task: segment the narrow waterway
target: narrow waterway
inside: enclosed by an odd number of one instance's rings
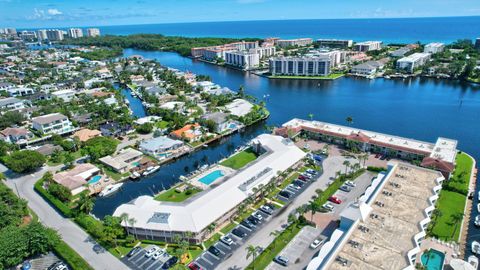
[[[214,82],[235,90],[242,84],[247,93],[265,101],[271,113],[269,120],[247,128],[243,133],[237,133],[201,150],[162,167],[157,173],[138,182],[127,182],[122,191],[110,197],[98,199],[93,212],[100,217],[112,213],[119,205],[144,194],[153,194],[178,182],[178,177],[193,170],[203,164],[215,162],[233,152],[236,147],[245,143],[255,136],[265,132],[265,125],[279,125],[294,117],[307,118],[310,113],[314,114],[314,119],[340,124],[345,124],[346,117],[350,116],[354,118],[353,126],[365,129],[434,142],[440,136],[459,140],[458,148],[469,153],[478,160],[480,156],[480,86],[452,81],[420,78],[401,80],[343,78],[333,81],[289,80],[272,80],[236,70],[221,67],[182,57],[175,53],[163,52],[151,52],[128,49],[124,51],[125,56],[140,54],[146,58],[158,60],[162,65],[199,74],[209,75]],[[469,232],[469,242],[480,237],[480,232],[472,225]],[[473,218],[478,214],[474,208]],[[136,103],[131,101],[127,94],[131,106]],[[476,195],[473,203],[477,203]]]

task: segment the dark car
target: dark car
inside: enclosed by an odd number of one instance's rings
[[[219,255],[220,257],[221,253],[219,249],[212,245],[212,247],[211,245],[208,249],[209,252],[218,257]]]
[[[308,181],[307,177],[306,177],[303,175],[299,175],[298,178],[299,179],[303,181]]]
[[[291,193],[288,192],[284,190],[283,190],[279,192],[279,195],[288,199],[291,198]]]
[[[292,182],[292,184],[299,187],[303,187],[303,186],[305,183],[301,181],[297,180],[296,180]]]
[[[174,256],[169,259],[162,265],[162,269],[168,269],[170,268],[178,262],[178,258],[175,256]]]
[[[233,234],[238,237],[241,238],[245,237],[247,234],[241,230],[237,228],[236,228],[232,230],[232,234]]]
[[[139,246],[138,246],[134,248],[127,254],[127,257],[131,257],[139,252],[142,248]]]
[[[240,224],[248,228],[249,229],[254,229],[255,227],[255,225],[249,221],[248,220],[244,220],[240,222]]]
[[[253,224],[254,225],[260,224],[259,223],[260,221],[255,217],[254,216],[250,216],[246,219]]]

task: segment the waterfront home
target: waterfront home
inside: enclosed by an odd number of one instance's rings
[[[229,94],[234,95],[237,93],[234,91],[233,91],[227,87],[224,87],[220,88],[215,88],[207,90],[204,90],[204,92],[205,92],[212,95],[225,95]]]
[[[150,95],[154,95],[159,96],[164,94],[167,93],[167,89],[159,86],[158,85],[155,85],[151,86],[145,87],[144,91],[148,94]]]
[[[159,116],[158,116],[150,115],[152,116],[147,116],[140,118],[136,119],[134,122],[135,124],[140,125],[148,123],[153,123],[161,119]]]
[[[384,68],[388,61],[388,59],[380,59],[382,60],[373,61],[369,61],[353,66],[350,71],[352,74],[363,75],[372,75],[381,70]]]
[[[181,128],[173,131],[170,133],[173,138],[181,139],[186,141],[188,142],[192,142],[200,140],[203,134],[202,129],[202,127],[197,123],[193,124],[188,124]]]
[[[35,91],[34,89],[27,87],[13,87],[15,88],[10,88],[6,90],[10,96],[14,97],[21,96],[25,96],[33,94]]]
[[[239,117],[243,116],[247,114],[252,110],[253,106],[249,101],[242,99],[235,99],[235,100],[225,106],[226,110],[232,115],[234,115]]]
[[[1,131],[0,132],[0,137],[3,141],[14,144],[18,142],[18,143],[22,143],[27,141],[33,138],[34,136],[32,132],[26,129],[21,127],[19,128],[12,128],[8,127]]]
[[[115,96],[111,96],[103,100],[103,103],[105,103],[105,105],[110,106],[117,106],[118,104],[118,102]]]
[[[247,199],[261,186],[267,185],[278,173],[286,170],[305,157],[306,153],[297,147],[291,140],[268,134],[263,134],[251,141],[255,146],[254,148],[260,156],[256,161],[229,176],[228,181],[219,181],[222,174],[221,168],[211,172],[219,183],[215,188],[209,189],[190,200],[179,203],[168,203],[157,201],[151,196],[141,196],[130,202],[123,204],[116,209],[113,216],[119,216],[125,213],[136,220],[135,229],[137,237],[144,239],[152,239],[162,241],[173,241],[173,236],[179,234],[185,237],[192,237],[188,240],[195,243],[200,243],[211,235],[207,228],[213,223],[220,227],[225,223],[237,212],[237,206]],[[133,227],[122,224],[129,232],[133,232]]]
[[[170,101],[172,102],[167,102],[161,105],[160,108],[170,110],[177,111],[181,111],[183,108],[185,103],[184,102],[174,101]]]
[[[4,98],[0,99],[0,110],[16,110],[25,108],[25,103],[24,101],[14,97],[7,97],[9,98]]]
[[[139,151],[132,148],[121,149],[116,155],[110,155],[100,158],[99,161],[105,165],[111,168],[115,171],[119,173],[125,173],[137,165],[136,163],[142,158],[143,154]]]
[[[88,163],[85,163],[77,165],[72,169],[67,171],[60,172],[53,175],[53,180],[57,183],[69,189],[72,195],[78,194],[86,189],[86,186],[90,180],[92,184],[97,181],[101,178],[100,173],[100,169],[92,164]]]
[[[85,88],[92,88],[95,83],[99,83],[104,82],[104,80],[99,78],[94,78],[86,80],[85,79],[84,84]]]
[[[396,61],[396,67],[398,70],[402,70],[407,72],[412,73],[417,69],[427,63],[427,62],[431,57],[431,53],[415,53],[403,58],[402,58]]]
[[[53,153],[57,151],[59,152],[63,151],[63,148],[61,146],[52,144],[45,144],[40,146],[33,151],[35,151],[45,156],[49,156],[53,154]]]
[[[110,122],[100,125],[100,130],[103,136],[113,137],[122,136],[126,134],[131,128],[129,125],[121,125],[120,123],[116,122]]]
[[[52,133],[60,135],[74,131],[75,129],[69,119],[65,115],[58,113],[54,113],[46,115],[32,118],[32,128],[44,134],[50,134]]]
[[[62,100],[65,102],[70,102],[75,96],[75,94],[76,92],[70,89],[66,89],[64,90],[59,90],[51,93],[52,96]]]
[[[101,136],[101,132],[98,130],[92,130],[87,128],[83,128],[75,132],[75,133],[71,136],[75,138],[76,137],[81,142],[85,142],[95,137]]]
[[[213,112],[215,113],[210,113],[205,115],[201,118],[212,121],[215,123],[215,132],[220,133],[230,128],[229,127],[230,122],[228,118],[229,114],[220,112]]]
[[[320,249],[307,266],[307,270],[318,270],[365,269],[411,270],[415,268],[416,263],[420,262],[419,253],[421,252],[420,243],[426,236],[426,229],[431,220],[431,215],[435,207],[439,192],[445,179],[439,172],[403,163],[389,163],[387,172],[379,174],[358,200],[340,212],[340,223],[329,239]]]
[[[9,89],[16,87],[16,85],[12,83],[8,82],[0,82],[0,91],[7,91]]]
[[[143,152],[147,154],[155,156],[164,155],[168,155],[168,152],[170,152],[183,146],[184,145],[183,141],[177,140],[172,139],[165,136],[162,136],[158,137],[142,141],[139,146],[139,149]]]

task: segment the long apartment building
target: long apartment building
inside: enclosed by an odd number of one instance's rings
[[[191,49],[191,56],[195,58],[202,58],[206,60],[213,60],[219,58],[225,59],[225,53],[229,51],[243,51],[253,49],[259,47],[258,41],[250,42],[243,41],[237,42],[216,46],[202,47],[196,47]]]
[[[83,30],[80,28],[70,28],[68,31],[68,36],[71,38],[78,38],[83,37]]]
[[[348,48],[352,47],[353,43],[353,40],[349,40],[333,39],[317,39],[315,43],[320,47],[337,48]]]
[[[274,41],[276,46],[282,47],[286,47],[303,46],[307,46],[313,43],[313,39],[311,38],[299,38],[297,39],[278,39]]]
[[[230,51],[225,53],[225,64],[241,68],[245,70],[253,69],[254,68],[258,67],[260,63],[260,59],[259,54],[255,52],[245,51]]]
[[[303,57],[274,57],[269,59],[269,65],[270,73],[275,76],[276,75],[304,76],[325,76],[330,74],[331,66],[331,58],[323,56],[315,56],[309,57],[305,56]]]
[[[382,41],[367,41],[363,42],[355,43],[353,47],[353,50],[356,51],[364,52],[376,50],[380,50],[382,47]]]
[[[340,213],[340,223],[329,239],[320,249],[317,255],[311,260],[306,268],[308,270],[338,270],[357,269],[414,270],[422,252],[420,245],[426,235],[426,231],[429,223],[445,177],[439,172],[403,163],[389,163],[387,173],[380,173],[357,201],[350,204]]]
[[[396,68],[399,70],[404,70],[410,73],[413,73],[415,69],[424,65],[431,58],[431,54],[429,53],[415,53],[403,58],[402,58],[396,61]]]
[[[208,226],[214,223],[220,226],[226,223],[237,211],[237,206],[251,196],[261,185],[265,186],[276,177],[276,173],[285,171],[306,156],[305,152],[298,148],[291,140],[269,134],[263,134],[252,140],[252,149],[259,154],[259,158],[241,170],[234,172],[222,179],[214,180],[219,182],[216,187],[207,189],[189,200],[179,203],[164,202],[158,201],[150,196],[141,196],[131,202],[123,204],[116,209],[113,215],[119,216],[125,213],[136,220],[135,227],[123,224],[130,233],[134,232],[139,238],[166,241],[172,241],[175,235],[191,235],[189,240],[196,243],[200,243],[209,236]]]
[[[334,50],[330,51],[319,51],[311,52],[305,56],[307,56],[328,58],[330,59],[330,64],[332,68],[337,66],[345,62],[347,54],[346,51],[337,50]]]
[[[445,49],[445,44],[443,43],[433,42],[435,43],[430,43],[426,45],[425,45],[424,49],[424,53],[429,53],[433,54],[441,52]]]
[[[285,136],[294,137],[303,134],[316,139],[349,147],[354,147],[365,152],[379,153],[387,156],[406,160],[419,162],[423,167],[432,168],[442,172],[447,179],[454,169],[457,152],[457,142],[456,140],[439,137],[435,143],[432,143],[375,132],[339,125],[324,122],[303,120],[295,118],[282,125],[282,127],[275,130],[275,134]]]

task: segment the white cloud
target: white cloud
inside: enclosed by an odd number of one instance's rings
[[[49,9],[47,10],[48,14],[55,16],[55,15],[59,15],[63,14],[62,12],[57,9]]]

